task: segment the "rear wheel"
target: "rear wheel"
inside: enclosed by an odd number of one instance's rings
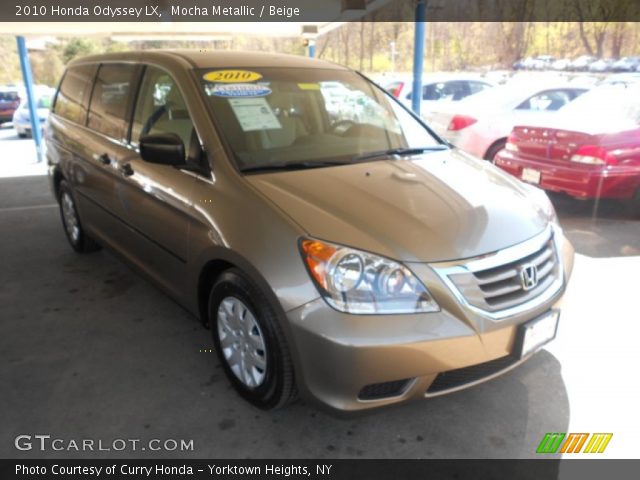
[[[253,404],[263,409],[273,409],[282,407],[293,400],[296,395],[292,362],[286,341],[280,327],[278,316],[261,290],[238,269],[233,268],[224,272],[213,286],[210,293],[208,311],[215,350],[228,378],[240,395]]]
[[[89,253],[100,249],[100,246],[84,232],[77,210],[74,196],[67,182],[63,179],[58,187],[59,194],[58,198],[61,218],[67,239],[74,250],[79,253]]]
[[[495,158],[499,152],[505,148],[506,144],[506,139],[502,139],[497,141],[493,144],[490,147],[487,151],[484,158],[495,164]]]
[[[631,207],[632,213],[636,218],[640,218],[640,188],[638,188],[638,189],[635,194],[635,195],[631,200]]]

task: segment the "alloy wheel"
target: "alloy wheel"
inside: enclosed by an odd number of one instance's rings
[[[79,241],[80,235],[80,227],[73,199],[68,192],[63,192],[61,199],[61,204],[65,228],[70,239],[75,244]]]
[[[264,337],[261,329],[252,312],[242,301],[234,297],[225,297],[220,304],[217,313],[217,327],[221,350],[229,367],[236,377],[246,386],[250,388],[257,388],[264,382],[267,366],[266,349]]]

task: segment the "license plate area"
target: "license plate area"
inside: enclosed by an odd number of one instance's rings
[[[539,184],[541,179],[541,172],[537,170],[529,168],[523,168],[521,177],[523,181],[535,184]]]
[[[551,310],[523,324],[519,327],[514,348],[514,355],[520,358],[530,355],[555,338],[559,321],[560,310]]]

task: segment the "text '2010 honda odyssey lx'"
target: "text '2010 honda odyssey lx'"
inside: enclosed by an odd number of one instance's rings
[[[555,336],[559,318],[559,303],[572,268],[573,250],[561,230],[547,196],[487,163],[450,148],[391,96],[354,71],[329,63],[295,56],[231,52],[146,51],[93,56],[70,63],[61,82],[47,131],[50,176],[69,244],[80,253],[107,246],[209,325],[215,349],[230,381],[244,398],[263,408],[276,408],[294,399],[297,391],[333,409],[351,411],[448,393],[486,380],[517,366]]]

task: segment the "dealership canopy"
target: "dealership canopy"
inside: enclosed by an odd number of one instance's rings
[[[183,21],[182,14],[189,11],[172,12],[167,3],[160,0],[155,4],[167,4],[160,17],[163,21],[135,21],[145,15],[145,3],[129,1],[128,11],[120,10],[116,11],[104,4],[98,12],[93,5],[86,7],[91,19],[95,19],[97,14],[106,21],[77,21],[86,13],[80,10],[63,11],[65,21],[9,22],[0,22],[0,34],[16,36],[28,104],[31,115],[33,136],[40,162],[41,158],[41,133],[38,123],[27,45],[45,44],[47,37],[82,36],[106,37],[121,41],[152,40],[181,40],[188,41],[223,40],[237,36],[280,37],[300,37],[308,42],[308,55],[315,56],[315,38],[350,21],[361,21],[387,4],[391,0],[301,0],[286,6],[276,6],[269,18],[279,17],[282,22],[260,21],[245,22],[225,21]],[[414,91],[420,91],[424,50],[424,30],[425,0],[415,0],[416,14],[414,61]],[[238,11],[234,18],[262,15],[260,11]],[[302,22],[293,21],[294,8],[306,12]],[[419,114],[419,96],[414,96],[413,109]],[[264,2],[244,2],[259,8]],[[310,18],[320,18],[324,21],[305,21]],[[203,16],[200,10],[196,18],[200,20]],[[31,14],[26,18],[38,18]],[[47,12],[47,20],[52,16]]]

